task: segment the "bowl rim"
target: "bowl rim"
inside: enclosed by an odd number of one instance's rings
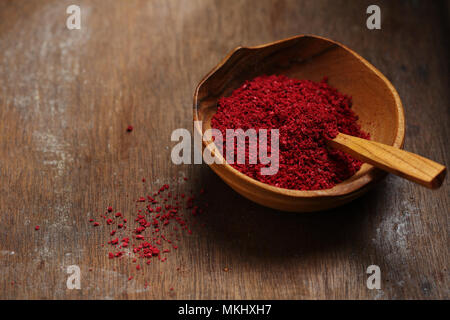
[[[259,181],[248,176],[242,173],[228,164],[219,151],[216,155],[214,142],[201,140],[204,148],[208,148],[211,153],[215,156],[219,156],[223,162],[219,164],[208,165],[215,171],[216,166],[219,166],[244,182],[273,193],[286,196],[298,198],[325,198],[348,195],[365,187],[371,182],[375,182],[386,176],[387,173],[365,162],[361,168],[365,167],[366,172],[361,176],[355,180],[342,185],[346,180],[336,185],[332,188],[317,190],[299,190],[276,187]],[[379,70],[357,53],[339,42],[320,36],[308,34],[303,34],[251,47],[243,46],[236,47],[227,54],[199,83],[196,88],[193,99],[193,112],[194,128],[202,137],[203,133],[202,128],[197,125],[197,121],[199,121],[198,108],[198,94],[203,84],[229,60],[233,55],[242,50],[256,50],[291,41],[302,38],[314,38],[330,42],[348,51],[358,59],[369,69],[386,84],[389,90],[393,95],[395,102],[397,114],[397,131],[392,146],[398,148],[402,148],[404,143],[405,131],[405,123],[404,112],[401,100],[398,93],[392,84]]]

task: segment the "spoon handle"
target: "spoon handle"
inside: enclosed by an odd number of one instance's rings
[[[446,167],[433,161],[412,153],[390,146],[380,143],[340,133],[333,139],[328,141],[328,145],[334,148],[345,152],[357,159],[368,163],[374,166],[427,187],[434,189],[440,187],[444,179],[446,172]]]

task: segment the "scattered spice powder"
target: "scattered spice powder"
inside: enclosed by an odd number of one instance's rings
[[[111,248],[107,255],[109,259],[122,259],[127,256],[132,258],[131,261],[135,266],[136,271],[142,270],[144,265],[150,265],[151,261],[155,259],[161,262],[165,262],[171,252],[170,248],[178,249],[181,238],[181,233],[193,234],[189,226],[189,222],[195,222],[196,216],[205,212],[203,205],[195,203],[196,197],[193,195],[187,196],[183,204],[175,200],[179,196],[169,191],[170,185],[164,184],[155,192],[145,197],[141,196],[137,197],[136,204],[136,212],[134,216],[134,227],[127,229],[127,220],[121,212],[109,215],[113,210],[112,206],[107,207],[104,220],[106,227],[111,226],[117,223],[118,229],[112,229],[108,231],[111,238],[106,242]],[[100,222],[94,222],[92,226],[99,226]],[[138,259],[143,260],[143,264],[138,264]],[[93,219],[89,219],[89,222],[93,222]],[[129,280],[134,278],[130,275]],[[173,201],[168,201],[169,197]]]
[[[258,77],[246,82],[229,96],[221,98],[218,103],[218,109],[211,121],[211,126],[222,131],[224,152],[226,155],[226,129],[268,129],[279,129],[279,171],[273,175],[260,175],[260,169],[266,165],[260,164],[249,164],[249,154],[248,141],[246,141],[246,164],[231,164],[235,169],[257,180],[277,187],[300,190],[314,190],[331,188],[338,183],[349,178],[359,170],[362,163],[342,151],[329,149],[326,144],[327,139],[333,139],[339,132],[363,138],[369,139],[369,134],[363,132],[357,122],[358,117],[352,110],[352,98],[339,92],[327,84],[327,76],[320,82],[292,79],[285,76],[270,75]],[[235,143],[235,156],[237,153],[237,147]],[[270,144],[267,151],[270,153]]]

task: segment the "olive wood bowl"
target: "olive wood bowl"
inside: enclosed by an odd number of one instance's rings
[[[372,140],[399,148],[403,146],[405,129],[403,108],[398,93],[388,79],[378,70],[358,54],[341,44],[322,37],[310,35],[301,35],[255,47],[238,47],[230,53],[210,72],[202,80],[197,87],[194,96],[194,134],[202,134],[210,127],[210,121],[217,109],[218,98],[229,95],[245,81],[261,75],[285,75],[292,78],[319,81],[325,76],[329,76],[329,84],[345,94],[353,97],[353,109],[359,117],[359,122],[363,130],[370,133]],[[212,141],[203,141],[202,148],[208,148],[213,155],[224,161],[220,164],[213,163],[209,166],[232,188],[245,197],[259,204],[279,210],[297,212],[310,212],[330,209],[349,202],[362,195],[388,174],[387,173],[364,162],[359,171],[350,178],[329,189],[308,191],[293,190],[275,187],[258,181],[243,174],[226,163]]]

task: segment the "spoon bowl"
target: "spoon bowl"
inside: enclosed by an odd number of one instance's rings
[[[302,35],[254,47],[239,47],[235,49],[208,74],[198,85],[194,95],[194,126],[195,134],[203,135],[206,130],[211,128],[210,120],[216,111],[219,98],[229,95],[246,81],[261,75],[285,75],[292,78],[319,81],[325,76],[329,77],[329,84],[345,94],[353,96],[352,108],[359,117],[358,121],[364,131],[370,133],[372,140],[398,148],[403,146],[405,128],[402,104],[398,94],[388,79],[372,65],[356,53],[343,45],[325,38],[311,35]],[[279,210],[295,212],[309,212],[330,209],[346,203],[362,195],[384,177],[387,173],[365,162],[359,171],[350,178],[329,189],[308,191],[302,191],[279,188],[260,182],[245,175],[226,163],[212,141],[203,141],[203,148],[209,148],[214,155],[222,160],[221,164],[214,163],[209,166],[232,188],[245,197],[259,204]]]

